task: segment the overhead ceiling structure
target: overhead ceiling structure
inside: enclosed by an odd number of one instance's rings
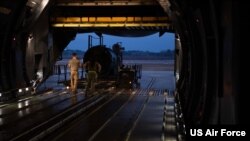
[[[51,12],[50,23],[53,28],[62,28],[72,30],[76,30],[80,32],[89,32],[93,31],[98,32],[114,34],[124,36],[141,36],[158,32],[162,33],[167,32],[174,32],[173,26],[168,16],[165,11],[162,7],[160,2],[156,0],[94,0],[90,1],[86,0],[57,0],[55,6]]]
[[[10,19],[11,15],[19,3],[17,3],[11,4],[5,1],[1,1],[0,4],[0,29],[2,29],[4,25],[5,26],[7,23],[8,25],[8,20]],[[0,32],[4,30],[4,29],[0,31]]]

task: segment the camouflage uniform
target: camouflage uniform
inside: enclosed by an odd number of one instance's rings
[[[94,66],[91,67],[90,62],[86,62],[88,63],[85,63],[86,69],[88,70],[87,77],[87,82],[86,91],[91,90],[93,92],[95,89],[95,83],[97,79],[97,72],[100,72],[101,68],[100,64],[97,62],[95,62]]]

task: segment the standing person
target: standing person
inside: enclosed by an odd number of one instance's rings
[[[70,79],[71,83],[70,81],[71,86],[70,87],[72,91],[73,92],[75,93],[77,88],[78,74],[78,69],[80,66],[80,61],[77,57],[77,54],[76,53],[72,53],[72,58],[69,60],[68,65],[69,69],[70,67],[70,74],[71,72],[70,77]]]
[[[91,58],[90,60],[85,63],[84,62],[83,68],[84,66],[87,71],[87,81],[86,92],[91,91],[89,92],[93,92],[95,89],[95,83],[97,79],[97,75],[99,71],[100,73],[101,69],[101,65],[94,59],[96,58]]]

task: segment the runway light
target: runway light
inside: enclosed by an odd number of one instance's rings
[[[25,101],[25,106],[29,106],[29,101]]]
[[[67,86],[66,88],[68,91],[69,87],[69,86]]]
[[[0,98],[2,95],[2,93],[0,93]]]
[[[18,107],[19,109],[23,107],[22,103],[20,103],[22,102],[18,103]]]
[[[18,92],[21,93],[22,91],[22,89],[19,89]]]
[[[28,86],[27,88],[25,88],[26,91],[30,91],[29,90]]]

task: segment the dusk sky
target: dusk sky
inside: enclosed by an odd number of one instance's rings
[[[175,37],[173,33],[166,33],[160,37],[159,36],[159,33],[143,37],[124,37],[114,36],[103,34],[103,41],[105,46],[106,44],[106,47],[112,48],[112,45],[118,42],[122,42],[122,47],[124,47],[125,51],[138,50],[143,51],[158,52],[169,49],[173,50],[175,45],[174,41]],[[86,33],[84,34],[77,34],[76,38],[70,42],[66,48],[64,49],[81,50],[87,50],[88,44],[88,36],[91,35],[96,38],[98,38],[97,34],[91,33]],[[98,45],[99,43],[99,39],[93,39],[93,45]]]

